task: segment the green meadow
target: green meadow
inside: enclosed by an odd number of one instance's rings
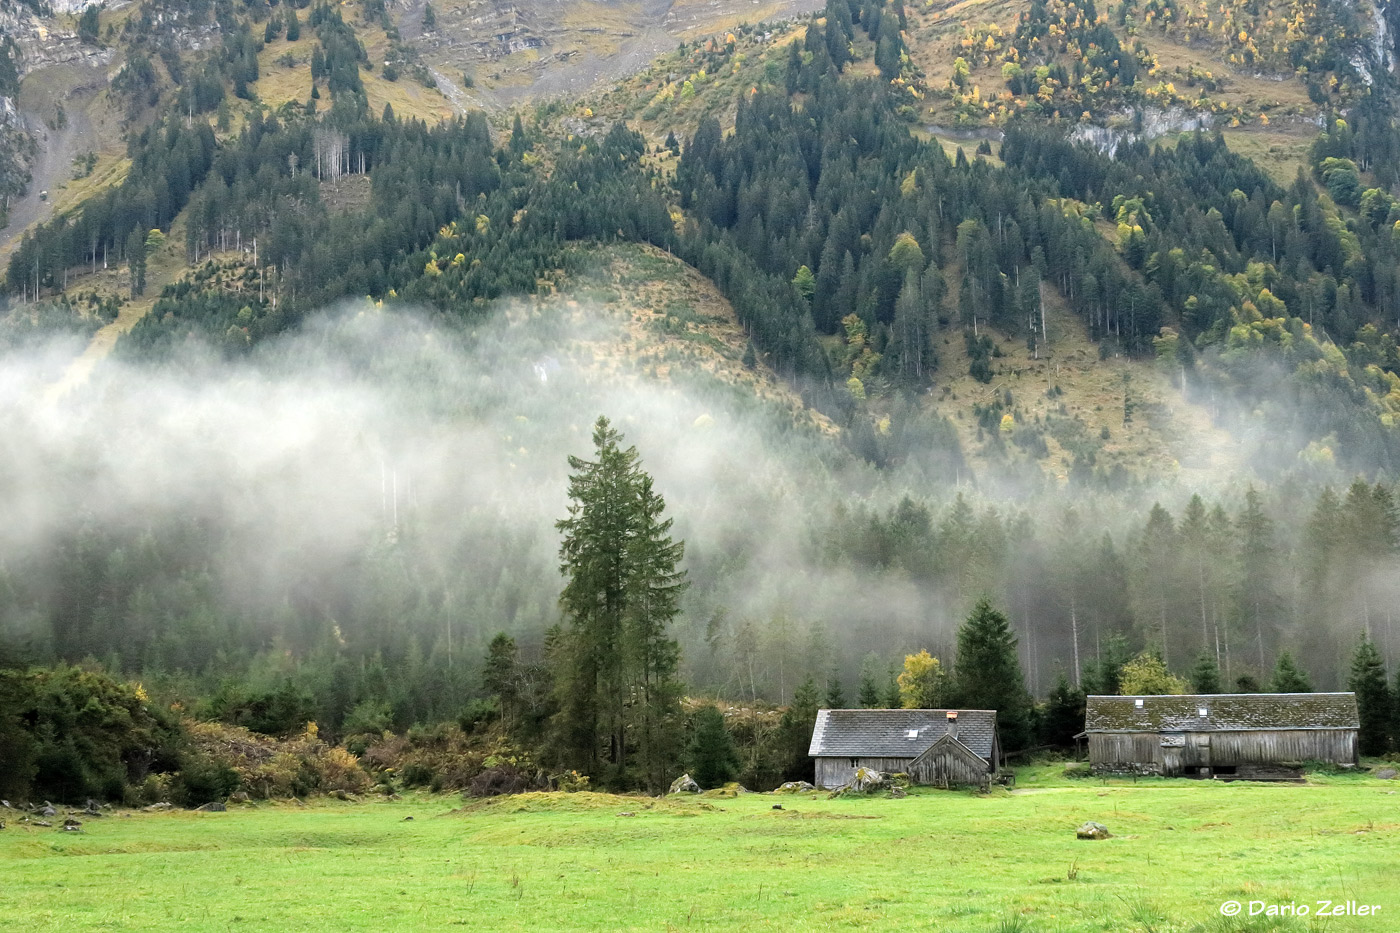
[[[0,835],[0,930],[497,930],[815,930],[847,928],[976,931],[1375,931],[1400,929],[1400,783],[1363,776],[1314,777],[1305,785],[1065,778],[1060,764],[1021,769],[1017,789],[984,795],[918,789],[905,799],[756,794],[657,799],[588,793],[531,794],[485,801],[426,795],[384,800],[265,803],[221,812],[122,812],[86,821],[78,834],[18,823],[12,810]],[[1307,906],[1313,915],[1320,899],[1381,905],[1378,916],[1247,917],[1249,901]],[[1077,841],[1073,829],[1087,818],[1107,824],[1113,839]],[[1222,917],[1219,906],[1229,899],[1246,905],[1240,918]]]

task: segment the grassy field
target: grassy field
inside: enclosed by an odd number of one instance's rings
[[[180,930],[637,929],[928,929],[966,931],[1393,931],[1400,915],[1400,881],[1392,862],[1400,838],[1395,783],[1360,777],[1320,778],[1302,786],[1210,782],[1065,780],[1058,765],[1022,770],[1019,789],[982,797],[963,792],[915,791],[908,799],[827,799],[825,795],[648,799],[597,794],[535,794],[465,804],[456,797],[412,797],[396,801],[267,804],[223,813],[124,813],[86,822],[80,835],[14,824],[0,834],[0,928],[32,930]],[[1381,905],[1379,917],[1224,918],[1219,905],[1232,900],[1315,906],[1319,898]],[[1077,841],[1074,826],[1091,817],[1108,825],[1114,839]]]

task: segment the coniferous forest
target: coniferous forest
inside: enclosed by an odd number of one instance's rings
[[[576,135],[540,108],[501,125],[477,110],[435,124],[368,106],[369,54],[338,8],[238,1],[127,22],[132,51],[113,85],[127,109],[126,174],[18,239],[6,262],[0,503],[0,755],[10,796],[206,801],[261,780],[266,795],[395,782],[493,793],[543,784],[664,790],[681,771],[760,787],[811,775],[806,748],[818,707],[997,708],[1011,752],[1070,746],[1088,693],[1357,691],[1365,755],[1400,751],[1400,507],[1400,208],[1394,155],[1400,140],[1389,77],[1328,112],[1296,177],[1282,181],[1209,129],[1097,150],[1042,113],[1007,122],[993,152],[970,156],[919,133],[904,92],[914,75],[903,4],[828,0],[746,89],[661,145],[628,121]],[[1003,346],[1058,353],[1046,303],[1081,331],[1098,362],[1155,372],[1237,441],[1235,466],[1200,483],[1126,466],[1070,420],[1026,416],[1026,395],[1055,394],[1007,375]],[[583,289],[606,253],[699,272],[731,307],[749,381],[627,359],[643,340]],[[314,36],[309,101],[248,109],[264,45],[295,40]],[[150,304],[78,391],[38,404],[74,346],[142,301]],[[969,429],[930,402],[962,375],[978,385]],[[173,22],[220,32],[198,61],[183,60],[165,31]],[[125,269],[121,296],[84,292],[83,275]],[[296,759],[220,757],[231,735]],[[715,73],[733,62],[733,42],[688,53]],[[172,245],[185,273],[153,286],[150,269]],[[1126,374],[1111,402],[1131,424],[1134,391]],[[642,294],[648,282],[614,275],[607,287]]]

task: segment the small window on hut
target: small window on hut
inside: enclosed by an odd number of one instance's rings
[[[1140,698],[1135,699],[1135,708],[1140,709],[1144,708],[1144,700]]]
[[[915,729],[906,730],[906,738],[909,740],[913,740],[917,739],[919,734],[919,730]]]
[[[850,758],[850,764],[853,769],[859,766],[859,758]]]
[[[1203,718],[1208,717],[1208,708],[1203,706],[1204,707],[1198,707],[1198,717]]]

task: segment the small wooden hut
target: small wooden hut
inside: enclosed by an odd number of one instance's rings
[[[1315,694],[1234,694],[1158,696],[1091,696],[1087,698],[1085,735],[1092,770],[1102,773],[1132,773],[1177,776],[1267,779],[1295,777],[1302,762],[1317,761],[1348,765],[1357,763],[1359,718],[1353,693],[1319,693]]]
[[[908,774],[913,783],[946,787],[959,786],[986,787],[996,771],[1001,753],[994,710],[869,709],[843,710],[820,709],[808,753],[815,759],[815,782],[819,787],[838,788],[850,782],[858,768]]]

